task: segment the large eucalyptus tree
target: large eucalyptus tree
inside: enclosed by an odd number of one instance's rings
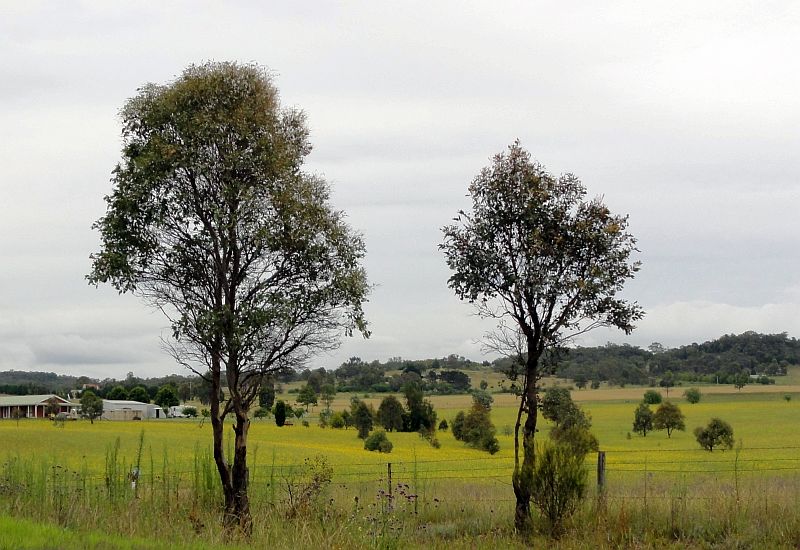
[[[329,204],[329,187],[323,179],[303,171],[303,162],[311,148],[303,113],[280,106],[278,91],[262,67],[230,63],[210,63],[190,67],[168,85],[147,84],[121,109],[123,144],[122,159],[114,171],[106,215],[94,224],[101,236],[101,250],[92,256],[91,283],[110,283],[121,292],[132,292],[163,311],[171,323],[172,337],[164,341],[176,360],[208,380],[213,438],[213,453],[224,493],[226,527],[251,528],[248,492],[247,442],[250,406],[258,396],[262,381],[270,373],[300,365],[313,353],[336,346],[342,332],[368,334],[361,306],[370,290],[361,263],[365,250],[362,239]],[[224,419],[233,415],[234,457],[226,457],[223,441]],[[228,398],[221,396],[222,377],[227,378]]]
[[[469,188],[473,204],[470,212],[460,211],[452,224],[443,228],[444,240],[440,246],[452,271],[448,283],[460,298],[474,303],[480,316],[498,319],[498,329],[487,338],[488,348],[515,355],[519,362],[522,379],[520,401],[515,428],[515,465],[512,482],[516,498],[515,526],[524,532],[530,528],[530,507],[540,378],[546,369],[549,354],[576,335],[601,326],[617,327],[628,333],[635,327],[631,324],[643,315],[641,308],[618,297],[624,282],[638,271],[640,263],[630,260],[636,241],[627,231],[627,217],[612,215],[601,199],[585,200],[586,190],[578,179],[569,173],[556,178],[531,159],[529,154],[516,141],[475,177]],[[522,446],[522,463],[520,459],[520,434]]]

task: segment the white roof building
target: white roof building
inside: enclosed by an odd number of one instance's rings
[[[132,420],[153,419],[166,418],[166,415],[162,408],[153,404],[148,404],[136,401],[124,400],[109,400],[103,399],[103,410],[102,419],[115,420]]]

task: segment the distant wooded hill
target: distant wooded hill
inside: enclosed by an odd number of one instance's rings
[[[571,349],[559,363],[556,373],[564,378],[607,381],[617,385],[628,384],[648,384],[671,373],[679,380],[704,382],[733,383],[735,377],[744,371],[751,375],[776,376],[785,375],[787,367],[800,364],[800,341],[784,333],[776,334],[762,334],[750,331],[737,335],[725,335],[717,339],[700,344],[695,343],[668,350],[656,342],[646,349],[625,345],[608,344],[601,347],[582,347]]]
[[[743,373],[772,377],[786,374],[787,367],[800,364],[800,341],[785,334],[763,334],[750,331],[737,335],[728,335],[700,344],[695,343],[670,350],[655,342],[645,349],[625,344],[609,344],[598,347],[580,347],[567,350],[556,359],[555,375],[583,382],[607,382],[617,385],[655,383],[667,376],[690,382],[733,383],[736,376]],[[407,382],[416,382],[429,393],[460,393],[470,389],[470,378],[462,372],[484,369],[508,372],[513,364],[507,359],[477,363],[455,353],[443,358],[418,360],[405,360],[397,356],[384,362],[376,361],[366,362],[355,356],[335,369],[327,370],[323,368],[282,373],[276,376],[276,382],[304,381],[318,392],[323,385],[332,384],[339,391],[363,391],[382,392],[399,391]],[[179,387],[187,384],[195,395],[204,389],[199,377],[172,375],[159,378],[139,379],[130,372],[125,380],[107,379],[100,381],[83,376],[79,377],[45,372],[12,371],[0,372],[0,393],[15,394],[63,393],[87,383],[101,383],[101,394],[118,384],[128,388],[139,385],[155,389],[167,383]]]

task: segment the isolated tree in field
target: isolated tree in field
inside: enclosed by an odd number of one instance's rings
[[[574,380],[575,386],[579,389],[583,389],[587,386],[588,382],[588,377],[584,374],[580,373],[575,376]]]
[[[671,371],[667,371],[662,377],[660,381],[659,380],[659,385],[665,389],[667,397],[669,396],[669,389],[675,385],[675,379],[674,375]]]
[[[701,399],[702,394],[700,390],[696,387],[692,387],[685,390],[683,395],[690,404],[694,404],[698,403]]]
[[[127,395],[130,400],[137,401],[143,403],[149,403],[150,399],[149,395],[146,389],[142,386],[134,386]]]
[[[638,271],[639,263],[630,260],[636,250],[635,239],[627,230],[627,217],[612,214],[599,198],[586,201],[586,189],[574,175],[566,174],[556,177],[550,174],[515,141],[472,181],[469,189],[473,204],[471,211],[459,211],[454,224],[443,228],[444,240],[440,246],[452,271],[448,284],[460,298],[475,304],[481,316],[499,320],[498,329],[487,340],[487,348],[513,356],[521,367],[522,386],[515,430],[515,465],[512,482],[516,498],[515,525],[522,532],[529,531],[539,390],[538,382],[549,365],[543,362],[549,352],[577,334],[599,327],[617,327],[629,334],[643,313],[639,306],[617,297],[624,283]]]
[[[669,439],[673,430],[678,430],[685,431],[685,417],[678,406],[668,401],[660,405],[653,415],[653,428],[656,430],[666,430]]]
[[[708,451],[712,451],[716,447],[721,447],[730,449],[734,446],[733,430],[730,424],[718,418],[713,418],[705,428],[701,427],[697,427],[694,432],[696,439],[700,445]]]
[[[305,118],[301,111],[281,108],[277,90],[264,68],[232,63],[209,63],[190,67],[168,85],[147,84],[122,108],[123,138],[122,160],[114,171],[106,214],[93,226],[100,231],[101,250],[92,256],[91,284],[109,283],[122,292],[133,292],[164,312],[171,322],[172,338],[165,342],[175,359],[208,381],[214,457],[224,496],[224,526],[251,532],[251,519],[248,489],[247,445],[250,409],[267,374],[300,366],[314,353],[336,347],[341,333],[367,332],[362,306],[369,289],[361,263],[365,245],[329,204],[329,185],[321,178],[303,172],[304,159],[311,149]],[[234,416],[233,457],[227,457],[224,437],[227,416]],[[227,401],[219,400],[224,376],[227,383]]]
[[[93,392],[90,390],[86,390],[81,394],[80,403],[80,413],[82,417],[89,419],[91,424],[93,424],[93,420],[100,417],[103,413],[103,400]]]
[[[305,406],[307,412],[310,405],[317,405],[318,401],[317,395],[315,391],[310,385],[307,384],[303,386],[298,394],[297,403]]]
[[[742,371],[734,376],[734,385],[739,392],[750,380],[750,374],[746,371]]]
[[[403,428],[403,420],[404,408],[398,399],[393,395],[389,395],[382,400],[377,411],[377,423],[389,432],[396,430],[400,432]]]
[[[640,434],[644,437],[648,432],[653,430],[653,412],[646,403],[640,403],[635,411],[633,426],[633,431]]]

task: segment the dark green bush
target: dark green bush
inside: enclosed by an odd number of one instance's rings
[[[701,392],[697,387],[693,387],[686,389],[683,395],[690,404],[694,404],[698,403],[701,399]]]
[[[286,419],[287,413],[287,409],[286,404],[283,400],[278,400],[275,404],[275,408],[274,412],[276,425],[280,427],[284,426]]]
[[[385,431],[381,430],[374,432],[365,439],[364,446],[365,449],[371,451],[378,451],[382,453],[389,453],[392,451],[393,445],[388,439]]]
[[[643,397],[643,402],[647,404],[660,404],[662,401],[662,396],[659,391],[653,390],[646,390]]]
[[[714,447],[721,447],[731,449],[734,443],[733,430],[730,424],[718,418],[713,418],[705,428],[699,427],[695,429],[694,433],[699,444],[708,451],[713,451]]]

